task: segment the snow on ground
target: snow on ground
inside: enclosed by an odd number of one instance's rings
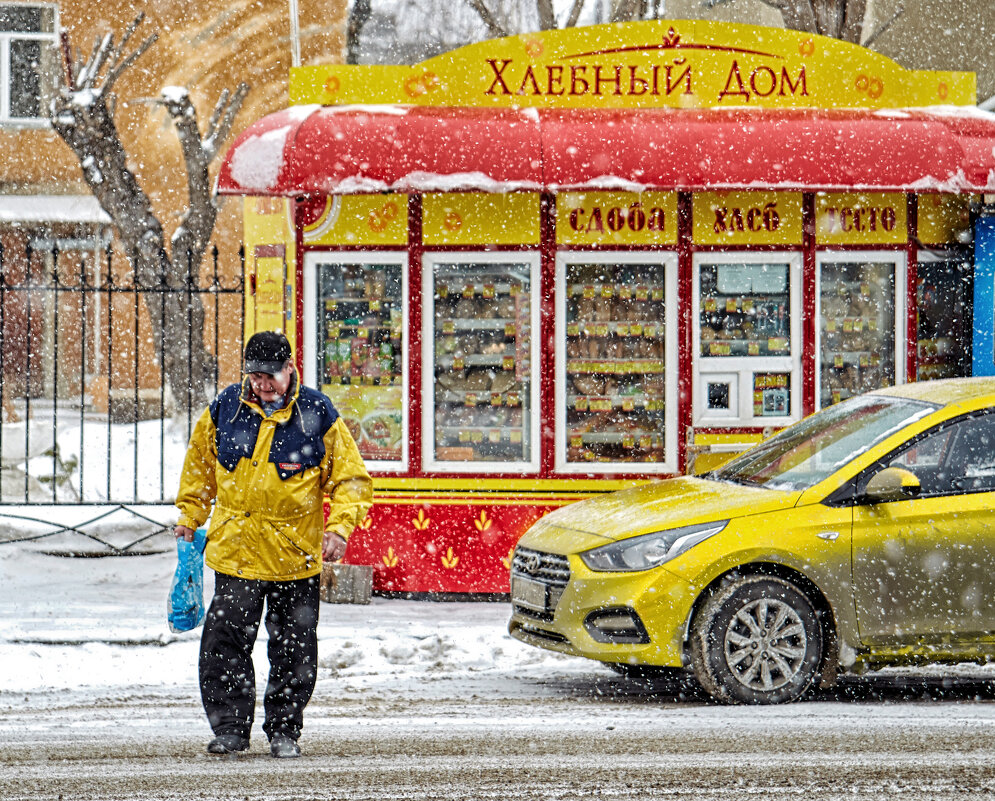
[[[0,545],[0,705],[27,694],[67,691],[97,696],[151,690],[196,696],[196,668],[200,631],[171,633],[166,621],[166,599],[176,559],[174,551],[130,557],[70,558],[49,555],[14,545]],[[355,690],[377,683],[389,683],[395,692],[404,692],[408,684],[437,676],[484,674],[511,678],[524,672],[597,672],[605,670],[587,660],[573,659],[531,648],[509,638],[506,629],[510,609],[507,603],[435,602],[374,598],[369,605],[322,604],[319,628],[320,681],[332,679]],[[254,657],[257,669],[257,687],[265,687],[265,628],[261,626]],[[209,600],[214,577],[207,570],[205,593]]]

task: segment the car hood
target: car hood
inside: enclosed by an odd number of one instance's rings
[[[646,484],[627,490],[607,494],[562,507],[541,519],[522,539],[522,544],[532,547],[540,546],[540,538],[549,547],[565,533],[586,534],[604,540],[618,540],[637,535],[689,525],[763,513],[793,506],[797,503],[801,493],[745,486],[693,477],[681,477]],[[593,538],[581,538],[584,548],[594,546]]]

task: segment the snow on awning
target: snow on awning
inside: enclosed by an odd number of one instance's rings
[[[217,183],[221,194],[277,195],[344,194],[385,192],[464,191],[506,192],[521,189],[592,189],[649,190],[754,189],[995,192],[995,116],[970,107],[898,110],[830,109],[509,109],[358,106],[340,107],[303,106],[272,114],[246,128],[225,156]]]
[[[111,220],[93,195],[0,195],[0,223],[79,223],[109,225]]]
[[[225,194],[282,195],[441,191],[467,190],[500,192],[518,189],[540,189],[542,185],[538,117],[534,112],[503,109],[370,107],[309,107],[294,107],[268,116],[245,129],[225,156],[219,175],[218,192]]]

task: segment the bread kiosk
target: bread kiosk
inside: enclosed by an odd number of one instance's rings
[[[800,32],[703,21],[653,21],[526,34],[471,45],[413,66],[307,66],[290,73],[291,107],[251,124],[225,154],[217,191],[244,197],[248,330],[281,328],[292,338],[305,382],[325,390],[348,421],[376,482],[376,505],[350,542],[346,561],[375,566],[374,590],[384,593],[507,593],[511,552],[521,532],[549,510],[583,497],[678,473],[705,470],[775,430],[853,394],[898,382],[995,370],[992,340],[991,255],[970,240],[989,241],[984,193],[995,192],[995,118],[976,109],[973,74],[912,71],[859,46]]]

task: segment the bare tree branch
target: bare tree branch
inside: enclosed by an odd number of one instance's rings
[[[585,5],[585,0],[574,0],[574,2],[569,15],[564,25],[565,28],[575,27],[577,23]]]
[[[354,0],[349,13],[346,34],[346,64],[358,64],[360,51],[360,39],[362,31],[372,14],[371,0]]]
[[[620,22],[631,21],[638,18],[639,11],[641,10],[641,4],[640,0],[614,0],[610,16],[610,22]]]
[[[863,23],[868,0],[759,0],[768,6],[780,12],[785,28],[810,32],[852,42],[859,43],[863,28]],[[712,8],[735,0],[702,0],[702,7]],[[901,13],[901,9],[896,16],[882,27],[872,38],[877,38]]]
[[[556,28],[556,18],[552,0],[536,0],[536,7],[538,14],[540,30],[550,30]]]
[[[474,11],[476,11],[487,28],[491,37],[496,38],[504,37],[509,35],[508,31],[503,27],[486,6],[482,0],[467,0],[467,2]]]
[[[892,17],[875,30],[863,43],[863,47],[869,47],[882,35],[890,28],[892,24],[904,14],[905,9],[903,4],[899,3]]]
[[[119,77],[126,70],[157,41],[158,35],[153,33],[134,51],[125,59],[114,67],[109,71],[104,83],[105,90],[109,90]]]

